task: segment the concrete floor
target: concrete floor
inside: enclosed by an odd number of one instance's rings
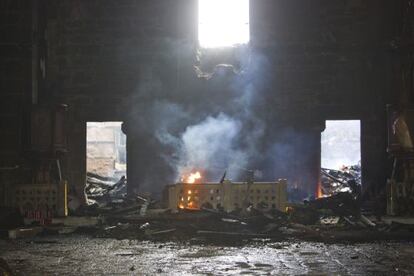
[[[153,274],[176,275],[224,275],[233,274],[274,275],[289,274],[298,275],[302,274],[325,275],[414,275],[414,243],[381,243],[348,245],[340,244],[328,244],[304,242],[257,243],[235,247],[229,246],[197,245],[186,243],[157,243],[133,240],[98,239],[75,235],[65,237],[51,236],[29,240],[12,241],[8,240],[0,240],[0,257],[6,260],[12,269],[19,275],[149,275]]]

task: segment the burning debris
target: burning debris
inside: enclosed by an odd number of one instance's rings
[[[287,196],[287,181],[283,179],[273,182],[254,182],[254,171],[249,171],[247,182],[233,182],[226,179],[227,170],[223,175],[218,183],[212,182],[205,182],[200,172],[196,171],[182,176],[180,182],[166,187],[166,192],[168,195],[168,207],[172,210],[182,209],[199,210],[204,208],[213,209],[218,209],[229,212],[252,206],[265,210],[278,209],[282,211],[286,208]]]
[[[43,225],[38,231],[65,234],[69,234],[73,232],[88,233],[98,237],[132,238],[154,240],[189,240],[199,242],[237,243],[254,240],[282,240],[293,237],[308,240],[316,240],[326,242],[353,239],[364,241],[367,235],[376,239],[384,237],[395,237],[397,232],[405,238],[412,236],[410,227],[405,225],[385,224],[367,217],[361,212],[360,169],[358,165],[335,170],[322,169],[322,185],[324,196],[301,204],[287,203],[287,180],[282,179],[272,182],[254,182],[254,172],[249,170],[245,182],[233,182],[227,179],[225,172],[219,182],[205,182],[203,170],[187,170],[178,183],[166,187],[164,195],[166,201],[163,206],[146,194],[126,198],[126,178],[115,179],[88,173],[86,192],[90,201],[96,202],[78,210],[74,214],[87,217],[71,217],[58,221],[54,218],[50,225]],[[20,231],[13,231],[8,233],[11,237]],[[69,221],[75,218],[76,224]],[[352,237],[348,233],[354,233]],[[36,225],[25,225],[32,227]]]
[[[168,209],[157,209],[157,203],[149,198],[139,197],[135,200],[114,208],[106,213],[106,227],[98,231],[97,235],[101,237],[109,237],[113,236],[128,237],[132,236],[141,239],[182,239],[186,240],[193,239],[213,242],[232,241],[239,241],[254,239],[280,239],[291,237],[315,240],[328,241],[336,238],[332,231],[339,235],[351,230],[365,229],[371,231],[377,231],[378,225],[361,213],[360,204],[361,193],[359,188],[360,178],[360,166],[352,166],[337,170],[331,170],[323,169],[323,179],[322,183],[324,196],[301,204],[292,204],[287,202],[287,180],[281,180],[274,182],[255,182],[252,175],[246,182],[232,182],[226,179],[224,174],[221,181],[216,183],[205,182],[200,171],[194,170],[182,176],[179,183],[167,186],[165,193]]]
[[[253,183],[243,182],[232,182],[228,180],[221,181],[218,183],[195,182],[194,178],[188,178],[189,181],[168,186],[168,205],[171,210],[184,209],[194,209],[199,210],[204,208],[227,211],[225,212],[239,211],[250,206],[263,210],[277,209],[281,211],[286,209],[287,194],[286,190],[287,184],[286,180],[281,180],[273,182],[257,182]]]
[[[116,204],[110,201],[106,205],[95,207],[95,213],[89,208],[87,215],[94,214],[101,222],[90,224],[91,217],[73,217],[62,220],[63,225],[53,225],[45,226],[45,231],[56,231],[60,234],[68,234],[66,220],[73,219],[79,220],[79,225],[69,227],[72,232],[88,233],[97,237],[128,238],[151,240],[179,240],[197,242],[239,243],[248,241],[283,240],[290,238],[329,242],[350,239],[364,241],[369,237],[375,239],[395,237],[403,232],[403,237],[408,238],[412,236],[411,228],[405,225],[395,226],[371,220],[360,213],[358,192],[340,192],[331,196],[321,198],[301,204],[292,204],[282,200],[286,195],[286,181],[264,183],[256,182],[231,182],[227,180],[217,183],[203,183],[201,174],[198,183],[194,177],[194,183],[178,183],[167,187],[168,209],[161,209],[159,203],[147,196],[139,196],[124,200]],[[109,192],[102,192],[104,198]],[[271,189],[275,187],[275,194]]]
[[[366,217],[361,211],[361,203],[362,199],[361,188],[361,169],[360,165],[356,165],[348,167],[344,166],[339,170],[326,169],[322,168],[321,173],[321,183],[318,188],[317,198],[309,201],[305,200],[305,205],[297,205],[288,210],[291,216],[292,221],[300,222],[309,225],[314,225],[318,223],[322,225],[345,225],[354,227],[371,228],[375,228],[376,224]]]

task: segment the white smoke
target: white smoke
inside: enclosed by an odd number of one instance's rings
[[[231,170],[237,167],[244,166],[247,162],[245,154],[240,150],[234,147],[240,138],[240,132],[242,127],[241,122],[221,113],[215,117],[210,116],[198,124],[187,127],[181,138],[182,138],[180,161],[178,170],[180,175],[187,173],[192,170],[208,170],[212,171],[216,170],[222,172],[227,169]]]

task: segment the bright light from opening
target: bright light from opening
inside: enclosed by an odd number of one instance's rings
[[[122,122],[87,122],[87,142],[86,146],[87,162],[87,172],[91,172],[102,176],[119,178],[126,175],[127,164],[126,155],[126,136],[122,131]]]
[[[200,46],[208,48],[234,46],[240,44],[247,44],[250,38],[249,29],[249,0],[199,0],[199,14],[198,35]]]
[[[356,165],[361,161],[361,124],[360,120],[328,120],[326,123],[326,128],[324,132],[322,132],[321,139],[321,164],[323,168],[334,169],[339,169],[343,166]]]

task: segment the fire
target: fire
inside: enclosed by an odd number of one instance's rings
[[[181,209],[198,209],[197,203],[193,200],[198,200],[198,196],[192,196],[193,192],[192,190],[188,190],[186,193],[189,195],[186,197],[181,197],[178,206]]]
[[[195,210],[199,208],[198,203],[198,189],[193,186],[189,186],[185,185],[185,189],[184,189],[180,198],[179,199],[178,208],[181,209],[186,209]],[[186,184],[193,184],[199,181],[202,177],[201,173],[198,171],[185,175],[183,175],[181,179],[181,183]]]
[[[321,182],[319,181],[317,186],[316,197],[317,198],[322,198],[323,196],[321,184]]]
[[[182,181],[185,183],[193,184],[194,183],[199,179],[201,179],[201,173],[198,171],[194,173],[192,173],[186,177],[183,177]]]

